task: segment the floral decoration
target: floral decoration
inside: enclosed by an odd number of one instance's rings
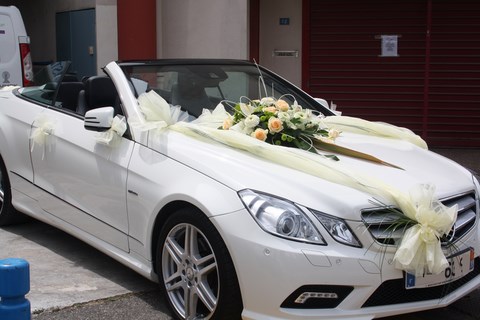
[[[310,109],[302,108],[294,98],[291,106],[282,97],[278,100],[271,97],[262,98],[261,100],[251,100],[247,98],[242,98],[248,102],[236,103],[233,108],[234,112],[233,115],[229,115],[224,119],[221,130],[232,130],[249,135],[259,140],[275,145],[288,147],[292,147],[316,153],[320,150],[328,151],[378,163],[400,169],[399,167],[367,154],[363,153],[335,144],[335,139],[340,136],[341,131],[334,128],[328,128],[324,122],[324,116],[318,112]],[[338,157],[330,154],[324,156],[337,161]]]
[[[313,152],[317,152],[314,146],[314,139],[320,139],[323,141],[332,142],[341,133],[336,130],[329,130],[322,123],[322,115],[311,110],[302,108],[296,101],[290,106],[286,101],[281,98],[277,100],[271,97],[267,97],[260,100],[250,100],[245,98],[246,102],[241,102],[234,105],[234,114],[226,118],[223,123],[222,129],[227,130],[234,130],[251,136],[259,140],[267,142],[271,144],[297,148]]]

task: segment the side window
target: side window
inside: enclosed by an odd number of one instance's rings
[[[61,104],[55,102],[61,80],[70,65],[70,62],[60,61],[51,64],[42,69],[40,72],[35,75],[35,87],[26,87],[21,90],[21,95],[29,99],[46,105],[59,107]]]
[[[29,99],[33,100],[42,104],[51,105],[53,104],[56,88],[56,83],[50,83],[39,87],[26,87],[21,91],[21,95]]]

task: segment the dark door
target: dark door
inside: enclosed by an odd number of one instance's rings
[[[84,10],[72,11],[57,13],[56,18],[56,34],[57,60],[68,60],[72,62],[70,69],[80,79],[85,76],[89,76],[96,75],[96,44],[95,21],[95,9],[88,9]]]

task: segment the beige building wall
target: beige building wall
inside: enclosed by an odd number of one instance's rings
[[[158,41],[157,52],[158,58],[221,58],[248,59],[248,0],[157,0],[157,37]]]
[[[248,26],[249,22],[248,6],[249,0],[157,0],[157,58],[220,58],[249,59]],[[110,61],[118,59],[117,6],[117,0],[0,0],[0,5],[16,5],[21,11],[25,21],[27,30],[31,38],[32,56],[34,62],[56,61],[55,26],[55,14],[59,12],[92,8],[96,8],[97,68],[99,73],[104,65]]]
[[[302,51],[302,0],[260,0],[260,64],[274,71],[296,85],[301,87]],[[288,25],[280,25],[280,18],[286,18],[290,21]]]

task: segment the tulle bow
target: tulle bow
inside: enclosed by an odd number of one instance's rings
[[[115,145],[120,137],[122,137],[125,132],[127,128],[127,125],[125,117],[120,115],[116,115],[112,120],[111,127],[107,131],[99,133],[96,137],[96,141],[99,143],[110,146]]]
[[[183,112],[180,106],[175,106],[171,105],[154,91],[149,91],[149,92],[141,94],[138,99],[140,109],[144,117],[145,121],[137,118],[129,119],[129,124],[137,129],[141,131],[147,131],[155,129],[160,130],[165,128],[178,122],[187,120],[189,116],[187,112]]]
[[[44,115],[42,115],[37,119],[36,119],[34,123],[37,127],[32,130],[30,138],[32,142],[31,143],[31,152],[33,152],[35,145],[43,146],[42,161],[45,156],[45,149],[48,143],[48,137],[54,133],[54,129],[55,123]]]
[[[434,198],[435,187],[430,185],[418,185],[410,193],[410,207],[403,209],[405,215],[418,222],[407,230],[404,235],[400,245],[397,250],[394,258],[397,268],[411,272],[421,276],[425,271],[429,273],[437,274],[443,271],[448,266],[448,262],[442,250],[440,238],[449,233],[456,220],[458,208],[457,205],[451,207],[447,207]]]

